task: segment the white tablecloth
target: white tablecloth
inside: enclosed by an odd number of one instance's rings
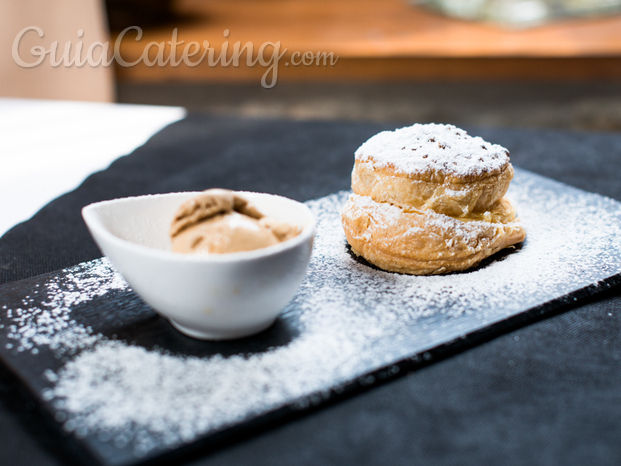
[[[0,99],[0,236],[15,225],[28,219],[51,200],[77,187],[89,175],[105,168],[116,159],[131,152],[164,127],[183,118],[186,112],[181,107],[171,107],[16,99]]]

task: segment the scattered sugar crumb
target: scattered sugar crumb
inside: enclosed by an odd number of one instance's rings
[[[90,262],[87,268],[80,265],[68,269],[64,275],[50,280],[45,284],[43,292],[47,297],[42,307],[33,306],[35,299],[29,295],[22,301],[23,307],[8,310],[7,315],[10,319],[8,338],[15,340],[19,352],[36,349],[35,346],[47,346],[58,352],[73,351],[93,345],[101,337],[94,334],[89,328],[79,324],[72,318],[72,310],[78,305],[104,295],[113,290],[122,291],[128,289],[127,283],[111,266],[105,258]]]

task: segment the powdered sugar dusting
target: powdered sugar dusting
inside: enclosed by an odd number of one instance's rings
[[[498,261],[468,273],[420,277],[383,272],[359,262],[347,249],[340,221],[340,211],[350,193],[342,192],[307,203],[318,217],[317,235],[309,272],[298,293],[282,318],[297,334],[286,344],[261,353],[234,356],[184,357],[109,340],[80,326],[62,329],[66,338],[76,328],[76,341],[82,346],[84,333],[98,342],[69,361],[58,373],[45,372],[51,388],[43,395],[53,403],[65,428],[79,437],[94,435],[114,448],[129,448],[139,458],[156,449],[175,446],[286,405],[302,407],[318,403],[347,382],[385,366],[389,375],[399,371],[393,363],[414,355],[425,355],[428,349],[595,282],[621,272],[621,204],[607,198],[574,190],[559,189],[557,184],[518,170],[510,192],[529,235],[522,249]],[[94,298],[122,283],[104,260],[83,264],[84,276],[74,272],[76,300],[64,294],[63,287],[48,287],[50,299],[64,309],[59,315],[71,317],[71,302]],[[96,269],[101,289],[90,285],[88,276]],[[13,314],[7,318],[20,334],[21,324]],[[28,340],[36,346],[37,324]],[[373,377],[364,376],[363,383],[373,383]]]
[[[46,283],[42,289],[36,289],[22,301],[23,306],[7,310],[7,319],[11,322],[7,336],[16,342],[7,344],[9,350],[14,346],[18,352],[31,351],[37,355],[40,346],[46,346],[60,353],[91,346],[98,340],[98,336],[93,334],[92,329],[76,322],[71,316],[72,310],[78,305],[104,295],[113,290],[127,290],[128,286],[124,279],[113,270],[106,258],[91,262],[88,268],[78,266],[68,270],[65,274]],[[41,293],[47,297],[42,306],[34,306],[35,297]]]
[[[384,131],[370,138],[354,153],[358,162],[370,162],[378,168],[391,167],[400,174],[427,174],[433,171],[445,173],[460,177],[467,176],[478,176],[501,171],[509,163],[509,151],[500,145],[488,143],[480,137],[472,137],[465,131],[452,125],[434,124],[413,124],[415,125],[390,131]]]

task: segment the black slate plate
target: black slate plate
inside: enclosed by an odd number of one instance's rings
[[[69,431],[101,464],[126,465],[173,454],[192,444],[234,439],[240,432],[317,406],[356,390],[370,386],[533,319],[621,282],[621,203],[573,188],[518,169],[511,190],[529,237],[522,247],[502,252],[470,272],[439,277],[410,277],[382,272],[350,254],[340,232],[337,214],[348,193],[342,193],[309,202],[319,218],[317,243],[308,278],[275,326],[256,336],[232,342],[200,342],[181,335],[140,300],[120,279],[105,261],[95,260],[66,270],[16,282],[0,287],[0,356],[58,422],[58,427]],[[113,414],[123,421],[114,425],[110,420]],[[76,401],[91,403],[76,407]],[[228,383],[228,390],[217,390]]]

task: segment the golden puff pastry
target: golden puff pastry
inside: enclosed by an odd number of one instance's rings
[[[515,209],[504,196],[514,175],[509,159],[509,153],[504,147],[489,143],[478,137],[469,136],[466,132],[451,125],[417,125],[377,134],[364,143],[356,152],[352,180],[353,195],[348,200],[341,215],[345,235],[354,252],[384,270],[417,275],[437,274],[465,270],[478,264],[484,259],[504,248],[523,241],[526,234],[525,230],[515,219]]]
[[[473,217],[457,218],[427,210],[396,206],[383,202],[376,202],[372,198],[355,194],[350,197],[341,214],[344,231],[353,252],[375,265],[385,270],[416,275],[438,274],[464,270],[477,265],[483,259],[509,246],[524,241],[526,232],[524,228],[515,221],[515,210],[506,198],[501,199],[488,211]]]
[[[418,208],[457,217],[464,217],[473,212],[485,212],[504,196],[513,177],[513,169],[509,161],[509,152],[502,146],[488,143],[479,137],[472,137],[465,131],[450,125],[429,124],[425,125],[417,124],[409,127],[379,133],[368,140],[355,152],[355,163],[352,175],[352,190],[357,194],[371,197],[378,202],[388,202],[398,205]]]

